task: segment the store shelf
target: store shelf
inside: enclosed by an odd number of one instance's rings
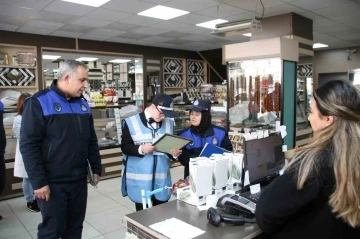
[[[0,68],[23,68],[32,69],[36,69],[36,66],[27,66],[13,65],[0,65]]]
[[[0,89],[37,89],[37,87],[35,86],[0,86]]]

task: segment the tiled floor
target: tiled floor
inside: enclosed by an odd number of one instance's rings
[[[87,209],[82,238],[87,239],[91,238],[102,239],[120,239],[125,238],[126,229],[123,224],[123,216],[135,211],[135,207],[128,197],[122,197],[120,190],[120,178],[115,178],[101,181],[96,191],[89,185]],[[28,239],[37,238],[37,227],[41,220],[41,214],[28,211],[23,197],[0,201],[0,215],[4,216],[0,223],[0,239],[6,238],[9,239]],[[174,183],[183,177],[183,167],[177,167],[171,169],[172,178]],[[170,200],[176,200],[173,196]]]

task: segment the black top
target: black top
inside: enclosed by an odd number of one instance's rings
[[[264,232],[271,238],[281,239],[314,238],[328,239],[351,238],[360,238],[360,228],[354,229],[333,214],[329,205],[329,196],[334,192],[335,186],[335,176],[333,170],[331,150],[325,150],[322,154],[318,161],[317,166],[316,176],[311,179],[309,179],[302,190],[297,190],[296,185],[297,180],[296,177],[297,173],[295,170],[286,172],[281,176],[276,179],[262,192],[256,208],[256,215],[257,223]]]
[[[20,133],[20,150],[22,154],[25,167],[32,185],[34,189],[38,189],[50,183],[71,182],[84,178],[87,174],[87,159],[89,160],[94,174],[101,175],[101,160],[98,147],[98,143],[94,128],[93,118],[89,107],[83,98],[74,98],[67,100],[65,94],[59,89],[55,80],[49,89],[43,90],[28,98],[24,103],[24,108],[22,116],[22,123]]]

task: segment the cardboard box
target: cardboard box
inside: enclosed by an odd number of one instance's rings
[[[196,196],[198,205],[202,205],[202,204],[206,203],[206,196],[212,194],[212,182],[213,168],[213,164],[209,159],[203,160],[205,159],[201,159],[199,160],[193,160],[193,161],[189,163],[190,179],[190,184],[191,190],[194,194]]]

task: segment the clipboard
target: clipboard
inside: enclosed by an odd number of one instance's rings
[[[89,181],[90,185],[92,185],[96,190],[97,186],[97,182],[95,180],[94,174],[93,174],[89,160],[87,158],[87,168]]]
[[[170,134],[164,134],[163,136],[158,139],[154,144],[153,142],[153,146],[156,146],[156,151],[159,152],[170,154],[172,154],[169,152],[173,149],[181,149],[193,142],[191,139],[186,138]]]

